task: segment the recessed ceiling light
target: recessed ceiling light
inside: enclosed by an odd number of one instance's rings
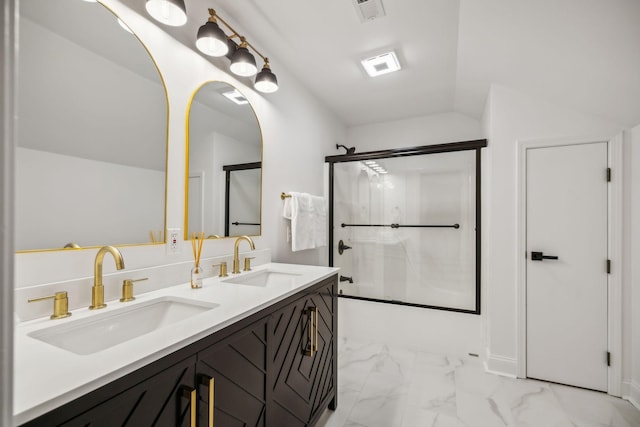
[[[401,67],[397,57],[394,51],[392,51],[361,60],[362,65],[369,76],[373,77],[401,70]]]
[[[248,103],[247,99],[239,92],[238,91],[234,89],[235,90],[224,92],[223,91],[222,95],[239,105],[243,105]]]

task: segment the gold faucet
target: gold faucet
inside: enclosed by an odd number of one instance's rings
[[[250,244],[251,250],[255,250],[255,246],[253,240],[248,236],[244,235],[237,238],[234,245],[234,250],[233,269],[232,274],[240,274],[239,259],[239,245],[242,240],[246,240]]]
[[[104,256],[107,252],[112,254],[115,260],[116,268],[120,270],[124,269],[124,260],[122,255],[119,250],[112,246],[103,246],[98,252],[95,259],[94,268],[94,283],[92,289],[92,304],[88,308],[92,310],[99,309],[106,307],[104,300],[104,287],[102,281],[102,269]]]

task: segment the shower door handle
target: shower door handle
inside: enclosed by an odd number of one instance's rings
[[[542,261],[546,259],[551,260],[558,260],[558,256],[552,256],[544,255],[543,252],[532,252],[531,255],[531,260],[534,261]]]

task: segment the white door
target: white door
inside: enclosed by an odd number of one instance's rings
[[[607,391],[607,211],[607,198],[608,184],[606,178],[608,146],[606,142],[528,149],[526,156],[526,204],[527,226],[526,230],[527,258],[526,268],[527,358],[527,377],[603,391]]]

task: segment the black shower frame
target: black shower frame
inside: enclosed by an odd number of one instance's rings
[[[470,310],[398,301],[339,294],[338,297],[383,303],[458,312],[477,315],[481,314],[481,149],[487,146],[487,139],[465,141],[395,149],[382,150],[342,155],[326,156],[324,161],[329,164],[329,266],[334,266],[333,246],[334,242],[333,232],[334,228],[334,164],[338,163],[410,156],[475,150],[476,154],[476,204],[475,208],[476,228],[476,260],[475,264],[476,276],[476,293],[475,310]]]
[[[239,171],[246,170],[259,169],[262,167],[261,162],[253,162],[251,163],[238,164],[228,165],[223,165],[223,170],[225,173],[225,233],[225,237],[230,236],[230,195],[231,173],[233,171]],[[261,226],[260,222],[256,224],[250,223],[241,223],[244,225],[257,225]]]

